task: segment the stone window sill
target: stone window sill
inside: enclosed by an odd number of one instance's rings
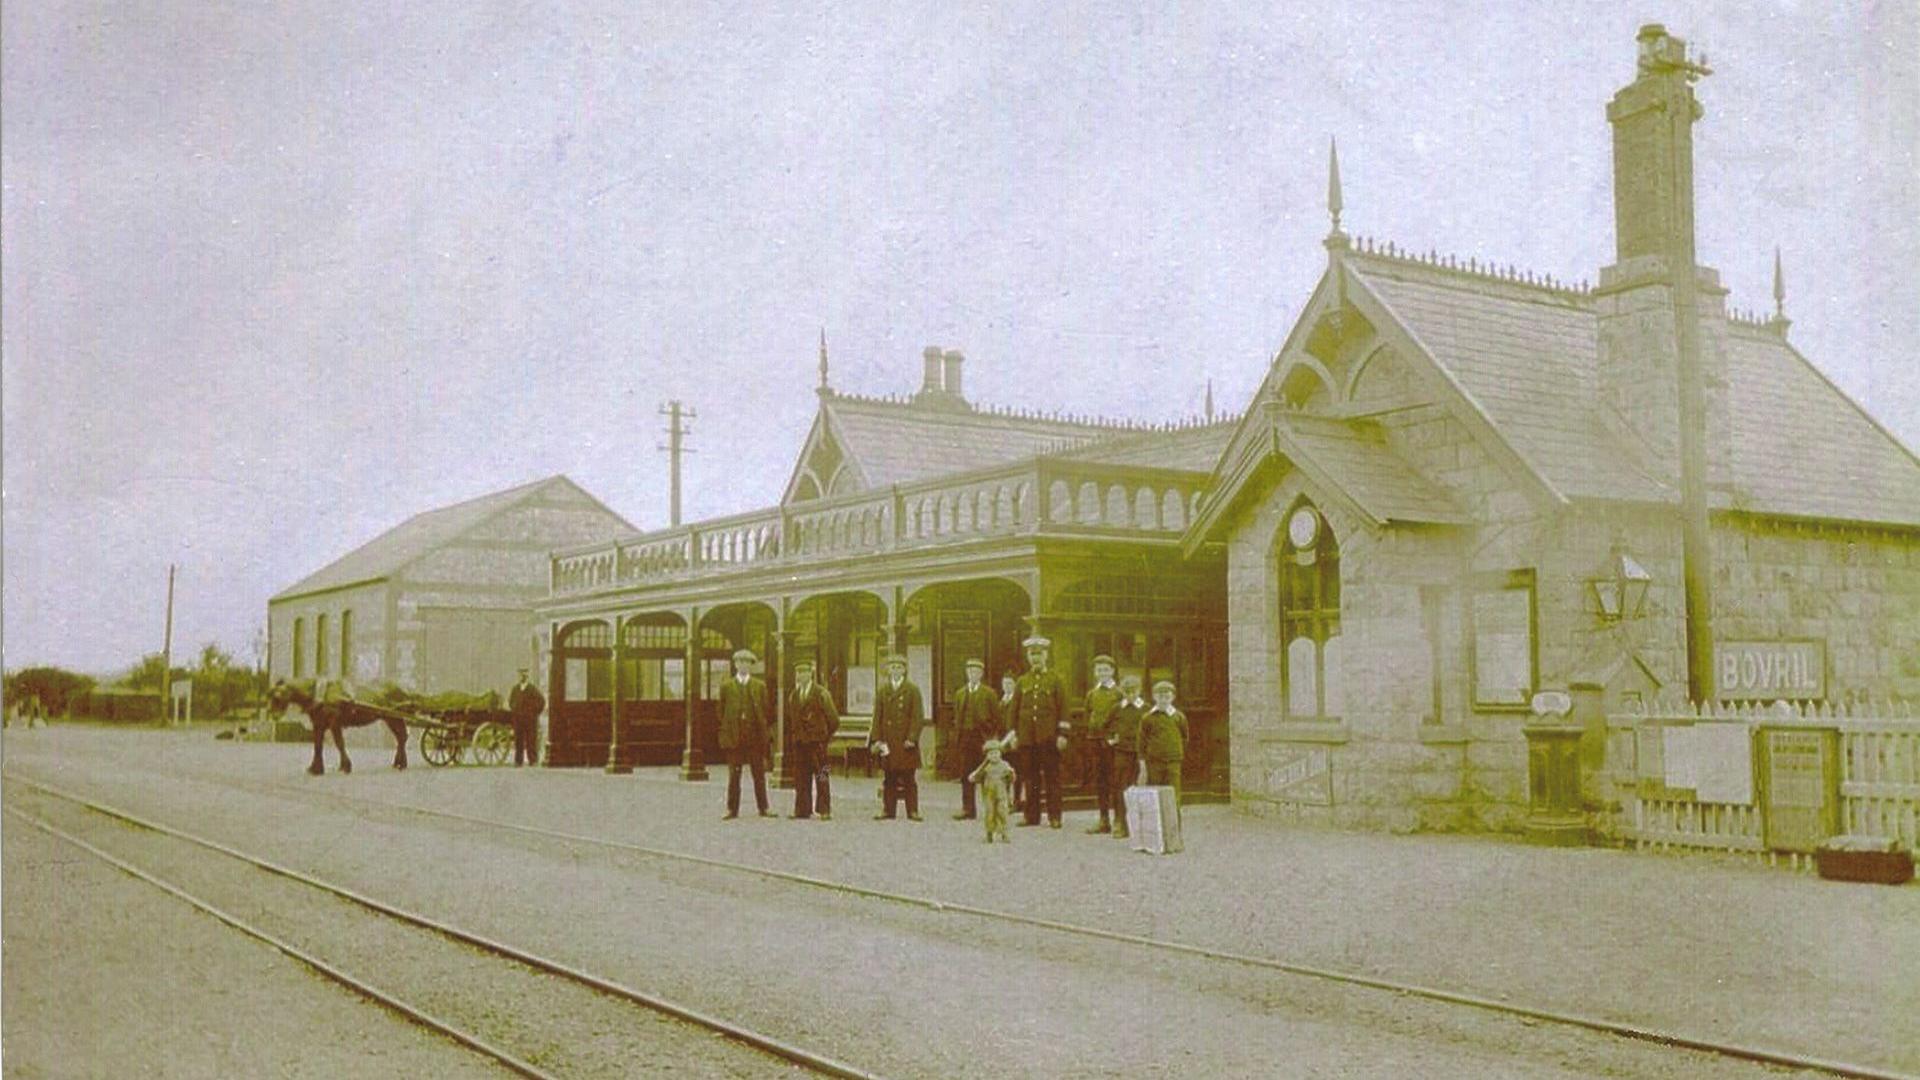
[[[1423,723],[1419,728],[1419,741],[1426,744],[1459,744],[1469,741],[1469,734],[1463,725],[1451,724]]]
[[[1343,721],[1321,721],[1317,722],[1291,722],[1281,723],[1261,732],[1262,742],[1294,742],[1342,744],[1350,741],[1351,735],[1348,725]]]

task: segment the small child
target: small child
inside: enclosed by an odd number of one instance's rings
[[[985,761],[969,775],[969,781],[975,785],[983,800],[982,815],[986,835],[985,842],[992,843],[996,835],[1004,842],[1011,842],[1007,827],[1010,802],[1010,786],[1016,771],[1002,759],[1002,746],[999,740],[988,740],[984,745]]]

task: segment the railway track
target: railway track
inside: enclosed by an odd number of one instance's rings
[[[1759,1046],[1697,1036],[1678,1031],[1561,1010],[1538,1008],[1455,990],[1077,924],[932,897],[901,893],[779,869],[591,835],[516,823],[419,805],[322,791],[303,791],[300,795],[403,814],[408,814],[702,867],[928,911],[1150,949],[1514,1017],[1529,1023],[1553,1024],[1671,1048],[1812,1073],[1870,1080],[1920,1080],[1916,1074]],[[261,787],[263,794],[287,795],[287,787]],[[27,779],[21,782],[58,794],[66,794]]]
[[[654,1014],[667,1024],[698,1029],[702,1040],[724,1039],[739,1048],[738,1059],[750,1050],[760,1057],[761,1066],[744,1065],[755,1073],[777,1064],[808,1074],[863,1080],[879,1080],[876,1074],[752,1028],[379,899],[206,838],[67,791],[9,774],[8,785],[16,784],[95,816],[215,854],[369,914],[391,924],[429,933],[467,953],[485,956],[500,966],[492,993],[511,1001],[513,986],[537,980],[550,1001],[552,979],[562,980],[583,995]],[[18,805],[18,797],[8,798],[4,813],[78,849],[302,963],[319,974],[396,1013],[410,1023],[445,1036],[521,1076],[543,1080],[593,1071],[551,1064],[540,1055],[504,1046],[501,1039],[479,1033],[474,1022],[446,1015],[464,1010],[459,1006],[422,1004],[421,994],[409,994],[352,972],[347,965],[322,957],[321,951],[244,915],[206,895],[210,890],[181,884]],[[263,904],[258,897],[249,895],[243,903]],[[736,1059],[729,1071],[738,1072],[743,1064]],[[658,1035],[640,1034],[641,1043]],[[555,1057],[550,1044],[544,1057]]]

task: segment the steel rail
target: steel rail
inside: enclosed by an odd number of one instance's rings
[[[1255,955],[1126,933],[962,903],[900,893],[768,867],[610,839],[502,821],[423,806],[324,792],[325,797],[382,808],[743,873],[855,896],[1182,954],[1409,996],[1613,1035],[1618,1037],[1758,1063],[1807,1070],[1858,1080],[1920,1080],[1920,1074],[1717,1040],[1676,1031],[1554,1009],[1525,1006],[1465,992]]]
[[[12,781],[133,826],[176,838],[360,905],[375,912],[501,956],[702,1027],[818,1073],[850,1080],[883,1080],[878,1075],[705,1012],[598,976],[563,962],[546,958],[500,941],[400,907],[235,848],[50,785],[11,774]]]
[[[328,978],[394,1012],[413,1023],[438,1032],[532,1080],[560,1080],[555,1076],[468,1032],[434,1016],[388,992],[379,989],[235,915],[56,826],[39,817],[12,806],[4,806],[4,812],[41,831],[82,850],[118,870],[155,887],[240,932],[262,942]]]

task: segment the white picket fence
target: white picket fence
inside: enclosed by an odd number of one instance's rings
[[[1920,854],[1920,722],[1911,703],[1866,701],[1840,704],[1701,705],[1663,700],[1638,713],[1609,716],[1604,781],[1617,808],[1609,831],[1640,848],[1697,848],[1749,853],[1768,858],[1764,796],[1757,783],[1748,800],[1710,801],[1665,787],[1661,728],[1678,725],[1744,724],[1752,761],[1756,761],[1760,726],[1837,730],[1839,743],[1839,828],[1840,832],[1897,838],[1905,848]]]

